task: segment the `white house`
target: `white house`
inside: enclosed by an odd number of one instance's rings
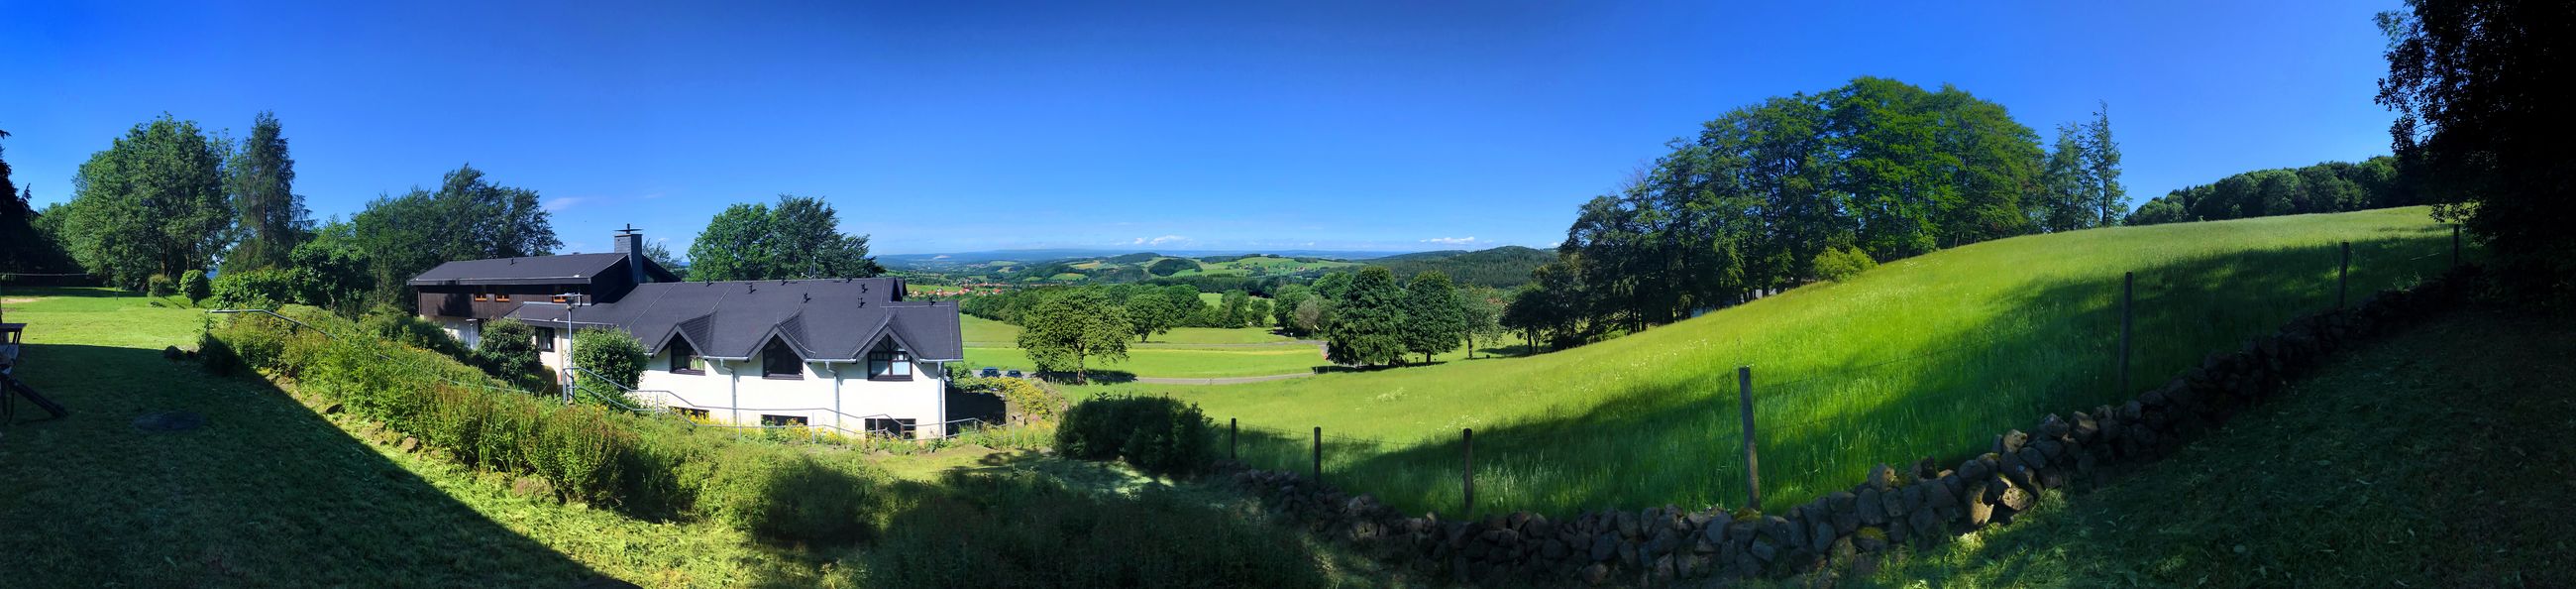
[[[640,255],[640,236],[629,231],[617,237],[617,253],[449,262],[411,281],[421,292],[421,314],[470,344],[479,339],[481,322],[503,316],[538,327],[540,360],[551,369],[563,370],[572,329],[622,329],[642,341],[651,355],[632,398],[678,412],[734,424],[798,425],[908,437],[940,437],[950,432],[950,393],[944,364],[963,361],[958,308],[954,302],[906,301],[903,281],[892,278],[702,282],[669,281],[670,273]]]

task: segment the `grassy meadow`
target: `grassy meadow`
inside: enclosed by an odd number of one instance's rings
[[[1411,511],[1459,512],[1459,429],[1476,427],[1477,510],[1566,512],[1603,507],[1741,505],[1745,499],[1735,368],[1752,367],[1764,504],[1775,509],[1857,482],[1873,464],[1965,457],[2005,428],[2026,427],[2043,414],[2090,408],[2157,385],[2210,352],[2233,347],[2298,315],[2336,305],[2337,241],[2352,241],[2351,296],[2417,281],[2447,267],[2451,233],[2419,207],[2362,212],[2095,230],[2004,239],[1892,262],[1842,283],[1821,283],[1609,341],[1553,353],[1225,386],[1112,385],[1088,388],[1166,394],[1198,403],[1218,422],[1237,417],[1253,429],[1244,442],[1245,459],[1271,467],[1307,469],[1309,427],[1326,428],[1326,478]],[[2137,273],[2133,382],[2124,390],[2115,377],[2122,272]]]

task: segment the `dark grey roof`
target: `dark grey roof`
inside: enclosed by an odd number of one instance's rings
[[[919,359],[947,361],[963,359],[958,306],[952,302],[903,301],[901,280],[889,278],[770,281],[644,283],[616,302],[571,308],[572,324],[582,326],[613,325],[631,332],[656,354],[675,338],[685,338],[700,356],[747,359],[773,338],[784,339],[801,357],[811,360],[857,360],[880,339],[891,336]],[[510,316],[537,325],[564,326],[565,306],[547,303],[528,303]]]
[[[577,254],[453,261],[444,263],[410,280],[409,284],[417,286],[451,284],[537,284],[579,281],[587,282],[616,266],[627,254],[603,253],[599,254]]]

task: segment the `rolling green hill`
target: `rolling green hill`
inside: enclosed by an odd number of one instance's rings
[[[1981,243],[1886,264],[1843,283],[1821,283],[1603,343],[1549,354],[1213,387],[1112,386],[1166,394],[1198,403],[1215,419],[1237,418],[1268,431],[1247,438],[1245,459],[1274,467],[1306,469],[1308,427],[1327,428],[1327,479],[1411,511],[1458,511],[1459,429],[1475,427],[1478,509],[1561,512],[1613,506],[1740,504],[1745,500],[1734,369],[1752,366],[1765,503],[1775,508],[1854,483],[1874,464],[1934,456],[1953,460],[1979,449],[2001,428],[2130,396],[2115,377],[2122,272],[2137,272],[2133,390],[2152,387],[2215,350],[2230,348],[2297,315],[2336,305],[2336,241],[2352,242],[2351,292],[2356,296],[2437,273],[2448,264],[2450,233],[2421,207],[2035,235]]]
[[[1364,264],[1385,266],[1398,277],[1410,277],[1422,271],[1437,270],[1449,275],[1459,284],[1507,288],[1517,287],[1530,281],[1532,271],[1541,265],[1557,260],[1556,252],[1519,246],[1504,246],[1479,251],[1442,251],[1414,253],[1360,261]]]

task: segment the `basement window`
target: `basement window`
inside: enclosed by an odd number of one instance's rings
[[[914,437],[916,429],[914,419],[868,418],[863,421],[863,430],[869,434],[908,439]]]
[[[808,424],[807,416],[789,415],[769,415],[765,414],[760,417],[762,426],[781,427],[802,427]]]

